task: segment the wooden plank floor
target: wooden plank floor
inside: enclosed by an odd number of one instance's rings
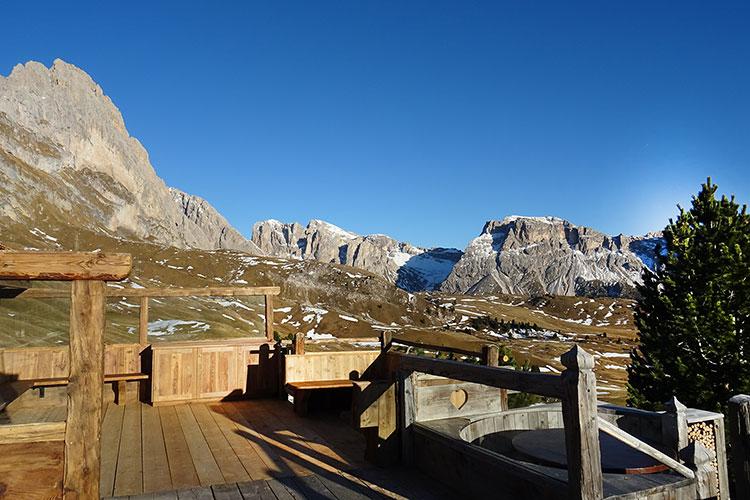
[[[263,498],[285,500],[290,499],[431,498],[448,498],[418,471],[385,470],[372,467],[364,462],[364,439],[346,420],[331,416],[303,418],[296,415],[286,401],[268,400],[206,404],[202,403],[155,407],[134,402],[121,407],[110,403],[106,409],[102,433],[102,460],[101,491],[102,497],[228,499]]]

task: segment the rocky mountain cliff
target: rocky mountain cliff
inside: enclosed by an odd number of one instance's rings
[[[445,279],[461,256],[461,251],[454,249],[439,248],[425,249],[411,245],[380,234],[362,236],[344,230],[332,224],[318,220],[311,220],[306,227],[296,223],[287,224],[274,220],[266,220],[255,224],[253,228],[252,240],[265,254],[281,257],[341,264],[357,267],[384,277],[401,288],[410,291],[433,290]]]
[[[0,77],[0,219],[34,228],[64,226],[74,219],[76,227],[84,227],[104,234],[183,248],[217,249],[226,248],[258,253],[259,249],[238,232],[206,201],[167,187],[154,171],[146,151],[138,140],[129,135],[120,112],[97,84],[83,71],[58,59],[49,69],[36,61],[16,66],[8,77]]]
[[[484,294],[503,293],[527,295],[550,294],[557,295],[632,296],[644,268],[653,267],[656,248],[662,240],[658,233],[636,238],[623,235],[611,237],[587,227],[575,225],[562,219],[551,217],[527,217],[511,216],[499,221],[493,220],[486,223],[480,235],[469,243],[462,257],[439,287],[440,291],[452,293]]]

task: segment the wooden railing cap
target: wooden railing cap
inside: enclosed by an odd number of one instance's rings
[[[572,348],[561,356],[561,362],[566,368],[574,370],[590,370],[594,368],[596,359],[577,344]]]
[[[0,255],[0,279],[41,280],[90,280],[117,281],[127,278],[132,268],[132,258],[130,254],[120,253],[86,252],[74,252],[58,251],[54,252],[38,251],[13,251],[1,250]]]

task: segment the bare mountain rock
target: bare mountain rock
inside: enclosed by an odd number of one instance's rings
[[[359,268],[384,277],[401,288],[410,291],[432,290],[443,281],[461,256],[460,250],[439,248],[425,249],[401,242],[385,235],[378,234],[363,236],[347,231],[325,221],[311,220],[306,227],[296,223],[287,224],[274,220],[268,220],[254,224],[252,240],[266,254],[281,257],[341,264]]]
[[[75,225],[112,235],[177,247],[209,249],[229,248],[253,252],[259,250],[238,233],[204,200],[176,191],[170,191],[151,166],[147,152],[137,140],[129,135],[120,112],[99,86],[83,70],[57,59],[49,69],[36,61],[16,66],[8,77],[0,78],[0,217],[32,227],[62,226],[74,219]]]
[[[443,292],[478,294],[505,293],[527,295],[549,294],[558,295],[593,295],[632,296],[644,269],[653,266],[654,256],[661,239],[660,235],[653,234],[642,237],[617,236],[611,237],[587,227],[575,225],[562,219],[551,217],[527,217],[511,216],[499,221],[493,220],[486,223],[480,235],[469,243],[462,257],[439,288]]]

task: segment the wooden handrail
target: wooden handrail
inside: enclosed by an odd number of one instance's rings
[[[653,447],[631,435],[603,418],[598,417],[598,424],[600,429],[607,434],[635,449],[655,459],[686,477],[691,479],[695,479],[695,474],[691,469]]]
[[[465,349],[449,346],[423,343],[423,342],[404,339],[394,335],[392,339],[392,344],[402,345],[429,350],[447,352],[477,357],[481,357],[482,353],[481,350],[473,350]]]
[[[93,252],[28,252],[8,251],[2,250],[0,254],[0,279],[31,280],[61,280],[65,281],[82,280],[91,280],[114,281],[125,279],[129,275],[132,265],[132,258],[130,254]]]
[[[398,353],[389,353],[399,356],[400,368],[407,372],[420,372],[505,389],[510,389],[555,398],[563,398],[560,377],[556,375],[540,373],[519,371],[510,368],[474,365],[457,361],[436,359]]]
[[[157,298],[164,297],[227,297],[250,296],[274,296],[280,294],[280,288],[276,286],[268,286],[264,287],[225,287],[183,288],[122,288],[106,287],[106,297],[153,297]],[[0,299],[5,298],[66,298],[70,296],[70,290],[66,289],[42,288],[0,287]]]

